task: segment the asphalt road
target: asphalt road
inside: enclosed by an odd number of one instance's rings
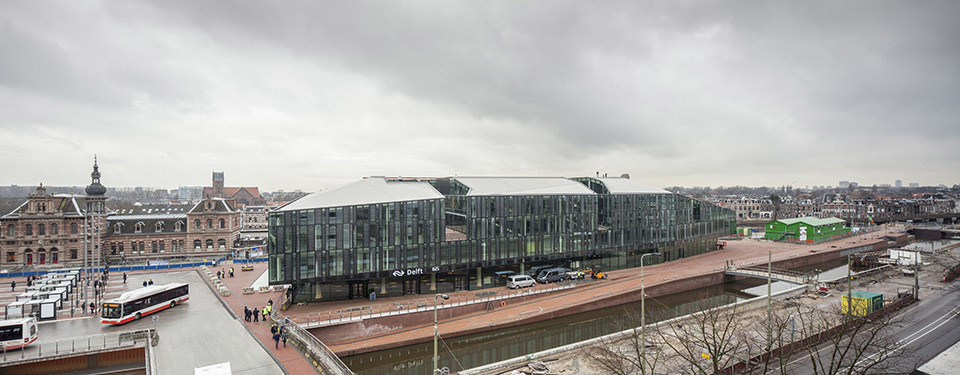
[[[949,284],[944,284],[938,281],[921,282],[920,301],[906,308],[899,314],[903,322],[891,326],[893,336],[908,355],[897,360],[897,367],[887,372],[907,374],[960,341],[960,280]],[[799,374],[813,374],[809,360],[805,354],[799,354],[792,361],[799,367],[792,370]],[[862,363],[876,357],[869,357],[858,363]],[[831,343],[822,344],[821,350]]]
[[[246,330],[240,321],[234,318],[219,301],[217,297],[204,283],[199,274],[193,271],[130,275],[127,285],[131,290],[141,286],[143,280],[152,278],[155,284],[164,284],[174,282],[187,282],[190,286],[190,298],[186,303],[120,326],[102,325],[97,318],[84,318],[40,323],[38,344],[42,344],[44,353],[48,352],[55,342],[60,342],[61,347],[65,346],[66,339],[94,335],[92,340],[101,339],[103,334],[143,329],[156,326],[160,336],[159,345],[154,348],[160,375],[189,374],[194,372],[194,368],[229,362],[233,374],[283,374],[282,370],[263,348]],[[27,355],[40,349],[40,345],[35,344],[25,350]],[[75,340],[81,347],[85,339]],[[151,316],[158,316],[159,320],[154,322]]]

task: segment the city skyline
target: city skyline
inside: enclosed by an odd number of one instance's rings
[[[366,176],[581,176],[629,174],[633,179],[655,186],[836,186],[841,179],[867,185],[917,181],[922,186],[960,183],[960,131],[954,122],[960,113],[960,54],[953,40],[960,32],[957,3],[845,3],[753,5],[734,3],[583,4],[579,3],[388,4],[356,2],[336,5],[294,1],[280,10],[271,4],[239,3],[227,7],[191,2],[60,3],[56,8],[30,2],[0,4],[0,157],[5,169],[0,184],[82,185],[94,155],[98,153],[107,187],[208,185],[211,171],[225,171],[230,184],[260,186],[264,191],[329,189]]]

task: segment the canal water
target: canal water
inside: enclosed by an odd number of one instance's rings
[[[628,322],[637,320],[641,303],[637,302],[526,325],[470,335],[444,339],[439,346],[440,359],[439,366],[448,368],[454,372],[504,360],[597,337],[629,328]],[[648,322],[689,314],[702,308],[722,305],[767,294],[767,285],[762,279],[747,279],[739,281],[655,298],[647,298]],[[433,343],[431,342],[341,358],[345,364],[356,373],[364,375],[395,374],[416,374],[429,375],[432,370]],[[845,258],[834,261],[813,265],[795,270],[803,272],[820,271],[822,280],[845,276],[847,271]],[[773,293],[790,288],[792,284],[774,281],[771,288]]]

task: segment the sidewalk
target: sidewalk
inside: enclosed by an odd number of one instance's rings
[[[293,346],[285,347],[281,342],[277,350],[271,333],[269,324],[263,321],[262,316],[259,323],[243,321],[245,305],[251,309],[256,308],[260,311],[272,299],[277,309],[283,292],[275,292],[247,294],[242,294],[243,288],[252,285],[267,268],[267,263],[253,263],[254,271],[241,271],[241,265],[225,263],[219,268],[210,268],[215,274],[217,270],[229,270],[231,266],[234,267],[234,277],[225,277],[221,279],[231,291],[230,296],[222,297],[230,308],[253,335],[282,366],[289,374],[302,374],[317,373],[316,368],[299,352]]]

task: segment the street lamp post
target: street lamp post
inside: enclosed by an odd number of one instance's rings
[[[644,359],[643,354],[645,350],[645,300],[646,298],[644,284],[644,277],[643,273],[644,257],[651,255],[662,255],[659,253],[648,253],[641,255],[640,260],[641,291],[641,338],[640,342],[641,346],[641,367]]]
[[[438,329],[438,317],[437,313],[438,307],[438,298],[443,298],[444,300],[448,300],[449,296],[445,294],[435,294],[434,313],[434,332],[433,353],[434,351],[433,360],[433,372],[435,375],[438,371],[438,336],[439,338]]]

